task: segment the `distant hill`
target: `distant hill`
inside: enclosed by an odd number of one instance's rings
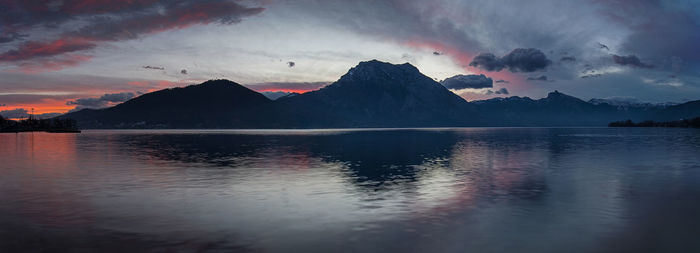
[[[700,100],[696,100],[672,106],[667,107],[662,110],[657,111],[654,116],[647,120],[666,121],[670,121],[677,120],[694,118],[700,116]]]
[[[604,126],[611,121],[637,117],[636,111],[630,111],[619,109],[615,106],[605,103],[595,104],[555,91],[549,93],[547,97],[541,99],[535,100],[526,97],[522,98],[520,97],[498,98],[472,102],[478,106],[480,112],[485,113],[484,117],[486,117],[491,126]]]
[[[654,103],[642,102],[638,100],[632,98],[624,97],[619,97],[617,98],[606,98],[602,99],[596,98],[589,100],[588,102],[596,105],[605,103],[622,109],[627,108],[638,108],[657,109],[661,109],[670,106],[676,105],[679,103],[666,102],[668,103]]]
[[[556,91],[549,93],[547,97],[535,100],[527,97],[510,97],[468,102],[447,89],[439,83],[419,72],[417,68],[407,63],[396,65],[374,60],[359,63],[335,82],[318,90],[301,94],[291,94],[272,100],[261,94],[228,80],[214,80],[181,88],[166,89],[145,94],[113,107],[96,110],[86,109],[61,116],[76,119],[81,128],[340,128],[363,127],[446,127],[469,126],[606,126],[609,122],[626,120],[641,121],[647,120],[666,121],[700,116],[700,100],[671,106],[620,102],[602,99],[587,101]]]
[[[198,85],[193,85],[182,88],[171,88],[145,94],[110,108],[96,110],[88,109],[66,114],[60,117],[72,118],[78,121],[80,126],[84,128],[216,128],[229,127],[246,128],[269,127],[283,127],[283,125],[275,125],[277,121],[274,117],[275,110],[272,106],[272,100],[239,84],[226,80],[211,80]]]
[[[283,97],[292,96],[298,95],[299,93],[292,92],[278,91],[262,91],[264,92],[259,92],[266,97],[271,100],[276,100]]]

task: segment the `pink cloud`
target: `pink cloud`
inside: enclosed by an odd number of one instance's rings
[[[48,71],[54,71],[62,69],[68,67],[75,66],[83,62],[91,60],[94,57],[89,55],[75,54],[65,54],[60,56],[44,59],[40,61],[28,61],[20,63],[17,68],[16,71],[22,72],[27,74],[31,74]]]
[[[161,4],[157,1],[145,0],[112,1],[106,0],[82,0],[80,1],[68,1],[62,5],[57,7],[60,15],[45,19],[57,22],[69,20],[63,16],[70,14],[90,14],[108,13],[117,15],[126,13],[122,18],[98,19],[93,23],[72,31],[66,31],[59,38],[47,41],[28,41],[20,44],[14,49],[0,53],[0,63],[6,63],[18,65],[22,69],[27,69],[27,73],[58,70],[65,67],[74,66],[89,59],[82,52],[81,57],[75,56],[63,56],[66,54],[94,49],[102,42],[117,41],[133,39],[146,35],[172,30],[185,28],[195,25],[204,25],[216,22],[227,24],[239,22],[242,18],[263,12],[264,8],[250,8],[237,3],[223,0],[203,2],[186,0]],[[43,1],[30,4],[18,4],[17,8],[23,7],[25,12],[38,15],[48,10],[48,2]],[[16,23],[24,20],[8,20]],[[15,28],[9,25],[5,28]]]
[[[92,49],[97,45],[91,39],[85,38],[80,38],[66,37],[47,42],[30,41],[22,44],[16,49],[0,54],[0,62],[9,62],[27,60],[35,58],[53,56],[78,51]]]

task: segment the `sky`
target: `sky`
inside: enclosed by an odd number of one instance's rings
[[[482,0],[466,1],[444,0],[427,1],[413,0],[289,0],[238,1],[230,0],[35,0],[0,0],[0,113],[6,117],[21,116],[34,109],[36,114],[64,113],[72,110],[112,106],[144,93],[166,88],[199,83],[209,79],[228,79],[258,91],[280,91],[303,92],[317,89],[334,81],[359,62],[375,59],[397,64],[408,62],[468,101],[510,96],[544,97],[554,89],[583,99],[607,98],[657,102],[680,102],[700,99],[700,1],[623,0],[519,1]]]

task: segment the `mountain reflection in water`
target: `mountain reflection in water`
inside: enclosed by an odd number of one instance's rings
[[[694,237],[700,233],[700,203],[700,131],[686,129],[542,128],[470,128],[466,129],[338,130],[222,130],[86,131],[81,135],[33,133],[0,135],[0,249],[50,251],[73,249],[77,251],[166,251],[180,249],[187,251],[383,251],[436,252],[493,251],[542,252],[699,251],[700,244]]]

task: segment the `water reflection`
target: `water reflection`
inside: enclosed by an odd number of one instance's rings
[[[700,133],[684,129],[458,129],[347,131],[89,131],[80,135],[0,135],[1,166],[0,227],[0,246],[17,249],[40,240],[46,249],[74,246],[90,249],[123,249],[112,241],[130,241],[130,250],[183,248],[187,251],[324,251],[492,251],[589,252],[655,249],[663,251],[698,249],[699,245],[688,236],[700,232],[695,214],[700,207],[691,200],[700,196]]]

